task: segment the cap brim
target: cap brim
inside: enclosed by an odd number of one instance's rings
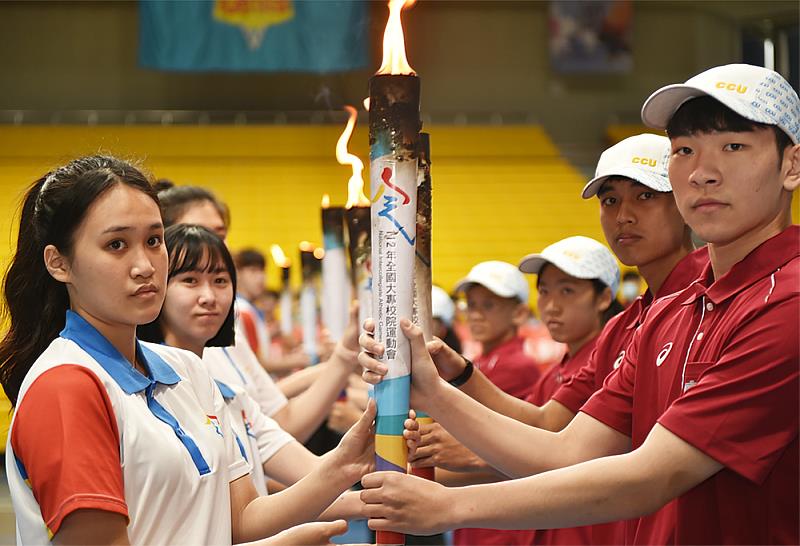
[[[457,283],[455,287],[455,292],[464,292],[474,285],[479,285],[484,287],[494,294],[498,296],[506,298],[511,297],[518,297],[518,295],[511,290],[504,286],[487,281],[484,279],[478,279],[467,277]]]
[[[623,167],[590,180],[583,189],[581,194],[584,199],[588,199],[596,195],[604,182],[611,177],[622,177],[631,179],[646,186],[651,189],[663,193],[672,191],[672,188],[668,180],[663,177],[649,171],[632,167],[627,168]]]
[[[643,105],[641,112],[642,121],[648,126],[657,129],[664,130],[672,116],[682,104],[691,99],[710,94],[705,91],[695,87],[682,84],[673,84],[661,88],[650,95]]]
[[[528,274],[537,274],[545,264],[550,262],[539,254],[529,254],[522,258],[518,266],[519,270]]]

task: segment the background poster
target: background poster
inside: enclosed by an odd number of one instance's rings
[[[140,3],[139,57],[141,65],[150,68],[178,71],[269,71],[322,73],[360,69],[366,67],[369,59],[367,41],[367,7],[363,1],[257,0],[145,0]]]
[[[549,46],[551,65],[555,71],[566,73],[614,73],[627,72],[632,69],[632,48],[633,8],[631,0],[561,0],[550,2],[549,17]]]

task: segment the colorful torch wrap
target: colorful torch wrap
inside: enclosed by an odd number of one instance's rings
[[[322,208],[322,216],[323,238],[325,253],[322,263],[322,292],[321,305],[322,323],[328,331],[333,341],[339,341],[342,337],[347,324],[349,306],[351,295],[351,289],[348,277],[344,240],[344,207],[339,207]]]
[[[369,115],[372,228],[373,315],[375,321],[375,338],[386,347],[381,360],[388,366],[388,373],[375,390],[378,413],[376,421],[376,466],[378,470],[391,470],[405,473],[407,468],[407,448],[402,436],[403,424],[409,409],[410,381],[410,345],[398,325],[401,318],[413,318],[414,269],[415,265],[418,166],[418,143],[421,124],[419,115],[420,81],[414,75],[375,75],[370,80],[370,106]],[[395,533],[378,533],[377,544],[404,544],[404,535]]]
[[[433,338],[431,291],[432,287],[432,259],[431,244],[432,222],[432,187],[430,171],[430,137],[428,133],[420,133],[419,146],[419,178],[417,192],[415,281],[414,286],[414,322],[422,329],[426,342]],[[434,467],[410,469],[413,475],[435,481],[435,471]],[[417,411],[417,420],[419,424],[433,424],[433,419],[423,412]]]

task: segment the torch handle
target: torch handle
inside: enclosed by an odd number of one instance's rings
[[[390,531],[376,531],[376,545],[384,546],[385,545],[405,545],[405,535],[401,533],[398,533]]]
[[[431,481],[435,481],[435,467],[427,467],[423,468],[411,468],[410,473],[415,476],[423,478]],[[435,421],[429,416],[421,412],[418,412],[417,421],[420,425],[427,424],[431,424]]]

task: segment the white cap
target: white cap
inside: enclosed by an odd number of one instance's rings
[[[452,325],[455,313],[455,305],[453,301],[446,291],[439,287],[434,285],[432,288],[432,316],[441,320],[448,326]]]
[[[670,119],[682,104],[692,98],[709,95],[741,116],[751,121],[776,126],[784,131],[791,139],[794,144],[800,143],[800,100],[797,93],[781,75],[771,69],[745,64],[731,64],[712,68],[692,77],[683,84],[674,84],[663,87],[652,94],[646,101],[642,109],[642,119],[646,125],[659,129],[665,129]]]
[[[518,269],[509,263],[500,261],[487,261],[476,264],[465,278],[458,282],[455,289],[460,292],[468,289],[471,285],[478,284],[486,288],[497,296],[509,298],[515,297],[527,305],[529,298],[529,289],[528,282]]]
[[[538,274],[545,264],[552,264],[570,276],[582,279],[598,279],[611,289],[612,296],[616,296],[620,278],[620,270],[614,256],[608,248],[594,239],[582,236],[573,236],[559,241],[546,247],[541,253],[527,255],[520,262],[519,269],[525,273]]]
[[[587,183],[582,192],[582,198],[587,199],[596,195],[601,186],[609,177],[616,176],[629,178],[659,192],[671,192],[672,188],[668,176],[668,164],[671,151],[670,140],[666,137],[653,134],[640,134],[625,139],[604,151],[601,155],[596,168],[595,177]]]

